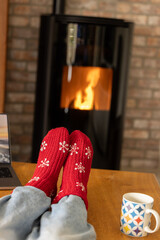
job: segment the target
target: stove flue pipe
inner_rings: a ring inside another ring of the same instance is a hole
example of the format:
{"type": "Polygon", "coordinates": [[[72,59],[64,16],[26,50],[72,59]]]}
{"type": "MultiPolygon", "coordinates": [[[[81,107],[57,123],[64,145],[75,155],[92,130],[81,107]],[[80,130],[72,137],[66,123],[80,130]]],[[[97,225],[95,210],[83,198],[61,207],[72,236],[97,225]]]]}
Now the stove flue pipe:
{"type": "Polygon", "coordinates": [[[65,9],[65,0],[53,0],[53,14],[56,15],[64,15],[65,9]]]}

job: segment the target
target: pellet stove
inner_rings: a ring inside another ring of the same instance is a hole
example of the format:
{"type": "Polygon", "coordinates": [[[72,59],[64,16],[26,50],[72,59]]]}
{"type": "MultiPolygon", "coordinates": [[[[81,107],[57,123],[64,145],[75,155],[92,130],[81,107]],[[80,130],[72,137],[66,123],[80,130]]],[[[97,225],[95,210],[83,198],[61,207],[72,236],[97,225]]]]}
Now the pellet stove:
{"type": "Polygon", "coordinates": [[[32,162],[36,162],[41,142],[48,130],[62,126],[66,127],[70,133],[76,129],[78,129],[85,133],[91,140],[94,150],[94,156],[92,166],[93,168],[112,169],[119,169],[120,165],[125,105],[130,54],[132,38],[133,23],[115,19],[66,15],[54,14],[50,15],[45,15],[41,16],[41,22],[39,46],[39,55],[37,79],[36,100],[35,107],[32,162]]]}

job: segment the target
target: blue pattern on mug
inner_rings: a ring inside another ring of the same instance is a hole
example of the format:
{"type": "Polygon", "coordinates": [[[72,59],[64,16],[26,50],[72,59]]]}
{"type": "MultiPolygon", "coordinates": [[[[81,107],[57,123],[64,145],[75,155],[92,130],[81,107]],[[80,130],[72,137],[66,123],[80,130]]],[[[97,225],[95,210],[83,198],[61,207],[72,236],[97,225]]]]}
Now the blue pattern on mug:
{"type": "Polygon", "coordinates": [[[123,198],[121,214],[120,230],[124,233],[130,236],[139,237],[141,237],[143,233],[144,215],[145,217],[145,204],[139,204],[129,202],[124,199],[123,198]]]}

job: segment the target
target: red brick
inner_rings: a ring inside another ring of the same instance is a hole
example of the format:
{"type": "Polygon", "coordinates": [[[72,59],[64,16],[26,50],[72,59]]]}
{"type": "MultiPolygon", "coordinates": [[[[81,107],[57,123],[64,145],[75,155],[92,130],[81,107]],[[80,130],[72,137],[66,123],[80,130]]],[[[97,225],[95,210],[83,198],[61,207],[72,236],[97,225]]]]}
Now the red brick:
{"type": "Polygon", "coordinates": [[[18,123],[25,124],[33,124],[33,115],[31,114],[19,114],[11,113],[13,114],[9,114],[9,119],[12,124],[20,124],[18,123]]]}
{"type": "Polygon", "coordinates": [[[143,151],[139,150],[131,149],[123,149],[123,150],[122,154],[123,158],[128,158],[126,157],[131,158],[143,158],[144,156],[144,155],[143,151]]]}
{"type": "Polygon", "coordinates": [[[22,28],[14,27],[12,30],[12,36],[15,38],[31,39],[37,39],[39,35],[39,33],[38,29],[32,28],[22,28]]]}
{"type": "Polygon", "coordinates": [[[160,101],[159,100],[155,100],[149,99],[151,100],[146,99],[144,100],[139,100],[138,108],[139,106],[139,108],[154,109],[159,109],[160,107],[160,101]]]}
{"type": "Polygon", "coordinates": [[[127,0],[127,2],[142,3],[148,3],[148,0],[127,0]]]}
{"type": "Polygon", "coordinates": [[[160,99],[160,91],[154,91],[153,96],[153,98],[158,99],[160,99]]]}
{"type": "Polygon", "coordinates": [[[157,49],[156,48],[146,47],[140,48],[142,47],[133,47],[132,51],[132,55],[135,56],[151,57],[155,57],[157,53],[157,49]]]}
{"type": "Polygon", "coordinates": [[[159,119],[160,117],[160,111],[158,110],[153,110],[152,113],[152,118],[155,119],[159,119]]]}
{"type": "Polygon", "coordinates": [[[37,51],[33,51],[25,50],[27,51],[23,50],[10,50],[10,53],[9,54],[11,59],[20,60],[32,61],[35,60],[36,62],[37,58],[37,51]]]}
{"type": "Polygon", "coordinates": [[[32,62],[30,61],[27,66],[27,70],[30,72],[36,72],[37,70],[37,62],[32,62]]]}
{"type": "Polygon", "coordinates": [[[136,100],[134,99],[129,99],[128,97],[126,105],[128,109],[129,108],[135,108],[136,106],[136,100]]]}
{"type": "Polygon", "coordinates": [[[157,131],[151,131],[151,139],[158,139],[159,141],[160,137],[160,131],[156,130],[157,131]]]}
{"type": "Polygon", "coordinates": [[[134,139],[130,139],[126,138],[128,139],[124,138],[123,141],[123,148],[126,149],[130,149],[128,148],[135,149],[136,149],[136,142],[140,140],[134,139]]]}
{"type": "MultiPolygon", "coordinates": [[[[12,124],[11,127],[11,134],[13,135],[14,134],[19,135],[23,134],[23,126],[19,124],[12,124]]],[[[19,148],[18,147],[18,149],[19,149],[19,148]]]]}
{"type": "Polygon", "coordinates": [[[46,6],[51,5],[53,4],[53,0],[31,0],[30,4],[37,5],[46,5],[44,6],[48,5],[46,6]]]}
{"type": "Polygon", "coordinates": [[[10,16],[9,19],[9,24],[10,26],[25,27],[29,25],[29,19],[25,17],[10,16]]]}
{"type": "Polygon", "coordinates": [[[141,14],[147,14],[147,15],[151,13],[151,7],[153,7],[149,4],[135,3],[133,3],[132,8],[132,13],[141,14]]]}
{"type": "Polygon", "coordinates": [[[142,58],[136,57],[132,57],[131,60],[131,67],[135,68],[136,67],[142,67],[142,58]]]}
{"type": "MultiPolygon", "coordinates": [[[[71,1],[67,1],[66,4],[66,8],[69,9],[86,9],[92,11],[97,9],[98,7],[98,2],[95,0],[87,0],[89,1],[81,0],[82,1],[74,0],[69,0],[71,1]]],[[[105,8],[106,10],[106,1],[102,0],[99,4],[99,8],[105,8]]]]}
{"type": "Polygon", "coordinates": [[[160,50],[158,50],[157,53],[157,57],[160,58],[160,50]]]}
{"type": "Polygon", "coordinates": [[[35,91],[35,84],[33,83],[26,83],[25,88],[26,92],[34,93],[35,91]]]}
{"type": "Polygon", "coordinates": [[[14,137],[14,140],[12,139],[13,144],[19,144],[17,143],[22,144],[31,144],[32,140],[32,137],[31,136],[26,134],[27,135],[24,134],[22,135],[17,135],[15,139],[14,137]]]}
{"type": "MultiPolygon", "coordinates": [[[[15,154],[19,154],[20,150],[20,145],[13,144],[11,147],[12,156],[17,155],[15,154]]],[[[14,162],[15,160],[15,158],[13,157],[14,162]]]]}
{"type": "Polygon", "coordinates": [[[144,66],[150,68],[160,68],[160,59],[156,59],[152,58],[154,59],[148,58],[144,60],[144,66]]]}
{"type": "Polygon", "coordinates": [[[154,47],[160,46],[160,38],[156,37],[148,37],[147,40],[147,45],[150,46],[156,46],[154,47]]]}
{"type": "Polygon", "coordinates": [[[142,130],[127,130],[129,129],[126,130],[125,128],[124,133],[124,137],[126,138],[141,139],[146,139],[150,136],[149,135],[148,131],[142,130]]]}
{"type": "Polygon", "coordinates": [[[9,75],[9,79],[18,82],[16,81],[27,82],[35,82],[36,80],[36,75],[35,73],[23,72],[15,71],[11,71],[7,74],[9,75]]]}
{"type": "Polygon", "coordinates": [[[159,6],[158,8],[156,4],[153,4],[152,7],[152,14],[155,15],[159,15],[160,13],[160,11],[159,6]]]}
{"type": "Polygon", "coordinates": [[[130,76],[133,78],[137,78],[135,79],[142,78],[157,78],[159,73],[159,70],[157,69],[148,69],[150,68],[144,69],[139,68],[135,69],[137,68],[132,68],[130,71],[130,76]]]}
{"type": "Polygon", "coordinates": [[[25,49],[26,47],[26,40],[22,39],[14,38],[10,38],[8,41],[8,48],[19,49],[25,49]]]}
{"type": "Polygon", "coordinates": [[[7,88],[7,92],[23,92],[25,90],[25,86],[24,83],[18,82],[8,81],[6,86],[7,88]]]}
{"type": "Polygon", "coordinates": [[[31,7],[28,5],[15,5],[13,8],[13,13],[16,15],[20,15],[24,16],[25,15],[30,15],[31,11],[31,7]]]}
{"type": "Polygon", "coordinates": [[[151,98],[152,96],[152,91],[151,90],[147,90],[136,88],[132,88],[128,90],[128,97],[135,98],[151,98]]]}
{"type": "Polygon", "coordinates": [[[130,128],[132,128],[133,124],[133,120],[131,119],[126,119],[124,123],[125,129],[130,128]]]}
{"type": "Polygon", "coordinates": [[[120,164],[120,169],[123,170],[123,168],[131,166],[130,165],[130,160],[125,158],[122,158],[120,164]]]}
{"type": "Polygon", "coordinates": [[[146,37],[142,36],[134,36],[133,42],[134,46],[146,46],[146,37]]]}
{"type": "Polygon", "coordinates": [[[154,26],[159,26],[160,24],[160,17],[158,16],[149,16],[148,19],[148,24],[154,26]]]}
{"type": "Polygon", "coordinates": [[[159,151],[155,151],[147,150],[145,154],[145,157],[148,159],[159,159],[159,151]]]}
{"type": "Polygon", "coordinates": [[[160,129],[160,121],[152,120],[149,122],[149,128],[152,129],[160,129]]]}
{"type": "Polygon", "coordinates": [[[147,150],[146,149],[158,150],[159,148],[159,142],[156,140],[149,139],[145,140],[140,140],[136,141],[136,146],[139,148],[147,150]]]}
{"type": "Polygon", "coordinates": [[[26,69],[26,64],[27,66],[26,62],[20,61],[12,61],[8,60],[7,63],[7,70],[15,70],[22,71],[26,69]]]}
{"type": "Polygon", "coordinates": [[[119,14],[120,13],[116,14],[116,18],[121,19],[123,19],[129,21],[134,22],[134,23],[136,26],[141,25],[146,25],[147,23],[147,16],[141,15],[133,15],[132,12],[129,14],[128,13],[126,14],[123,13],[119,14]]]}
{"type": "Polygon", "coordinates": [[[138,120],[134,120],[134,125],[133,123],[134,128],[145,129],[147,129],[149,125],[149,121],[147,120],[142,119],[138,120]]]}
{"type": "Polygon", "coordinates": [[[141,149],[145,150],[147,149],[154,150],[158,150],[159,148],[159,142],[158,140],[146,139],[124,139],[124,148],[128,148],[141,149]]]}
{"type": "Polygon", "coordinates": [[[112,18],[116,18],[116,14],[114,12],[110,12],[109,13],[109,9],[107,9],[108,11],[107,11],[104,9],[103,8],[101,12],[96,12],[95,10],[95,12],[87,10],[79,10],[79,9],[75,11],[68,11],[69,15],[71,14],[72,15],[76,14],[74,15],[90,16],[101,17],[112,18]]]}
{"type": "Polygon", "coordinates": [[[152,120],[134,120],[134,126],[135,128],[146,129],[160,129],[160,121],[152,120]]]}
{"type": "Polygon", "coordinates": [[[25,104],[24,107],[24,113],[32,113],[33,115],[34,111],[34,104],[25,104]]]}
{"type": "Polygon", "coordinates": [[[27,134],[32,134],[33,128],[33,126],[31,126],[28,124],[27,123],[24,127],[24,132],[27,134]]]}
{"type": "Polygon", "coordinates": [[[149,89],[160,89],[160,86],[158,78],[157,80],[147,79],[139,79],[138,82],[137,86],[145,88],[147,87],[149,89]]]}
{"type": "Polygon", "coordinates": [[[32,50],[37,50],[38,48],[38,39],[28,39],[27,42],[27,49],[32,50]]]}
{"type": "Polygon", "coordinates": [[[22,146],[20,150],[21,153],[25,154],[30,155],[31,151],[32,150],[30,145],[24,145],[26,146],[22,146]]]}
{"type": "Polygon", "coordinates": [[[151,118],[152,114],[152,111],[151,110],[147,110],[139,109],[135,108],[137,109],[127,109],[126,114],[127,117],[136,118],[136,117],[141,118],[151,118]]]}
{"type": "Polygon", "coordinates": [[[6,112],[9,113],[23,113],[23,104],[6,104],[5,109],[6,112]]]}
{"type": "Polygon", "coordinates": [[[154,36],[155,37],[156,36],[155,32],[158,31],[154,28],[156,27],[152,27],[147,25],[145,26],[135,26],[134,30],[134,34],[136,35],[145,36],[150,36],[148,37],[154,36]]]}
{"type": "MultiPolygon", "coordinates": [[[[85,16],[91,16],[91,13],[94,14],[92,16],[98,16],[98,12],[94,13],[96,12],[90,11],[84,11],[81,9],[76,9],[68,8],[66,5],[65,12],[66,15],[70,15],[85,16]]],[[[103,14],[102,12],[101,14],[103,14]]]]}
{"type": "Polygon", "coordinates": [[[160,36],[160,27],[156,27],[152,26],[152,34],[150,35],[155,36],[160,36]]]}
{"type": "Polygon", "coordinates": [[[35,98],[33,93],[9,93],[8,92],[7,97],[8,102],[15,103],[33,103],[35,98]]]}
{"type": "Polygon", "coordinates": [[[152,169],[157,167],[158,165],[157,161],[156,161],[152,159],[149,160],[148,158],[146,161],[146,158],[142,159],[138,159],[138,158],[136,159],[132,159],[131,162],[131,167],[133,168],[137,168],[139,170],[141,167],[143,172],[143,170],[148,168],[149,171],[152,167],[152,169]]]}
{"type": "Polygon", "coordinates": [[[116,11],[122,13],[126,13],[130,12],[131,9],[131,5],[129,3],[125,2],[117,2],[116,7],[116,11]]]}
{"type": "Polygon", "coordinates": [[[47,6],[39,6],[41,5],[34,6],[32,5],[30,9],[30,15],[33,16],[40,16],[42,14],[46,14],[47,12],[47,6]]]}
{"type": "Polygon", "coordinates": [[[134,68],[130,69],[130,76],[133,78],[140,78],[144,77],[144,70],[140,68],[134,68]]]}
{"type": "Polygon", "coordinates": [[[153,3],[160,3],[160,0],[149,0],[153,3]]]}
{"type": "Polygon", "coordinates": [[[24,4],[29,3],[30,0],[9,0],[10,5],[12,3],[19,3],[24,4]]]}
{"type": "Polygon", "coordinates": [[[40,17],[33,17],[31,18],[30,19],[30,26],[35,28],[39,28],[40,26],[40,17]]]}

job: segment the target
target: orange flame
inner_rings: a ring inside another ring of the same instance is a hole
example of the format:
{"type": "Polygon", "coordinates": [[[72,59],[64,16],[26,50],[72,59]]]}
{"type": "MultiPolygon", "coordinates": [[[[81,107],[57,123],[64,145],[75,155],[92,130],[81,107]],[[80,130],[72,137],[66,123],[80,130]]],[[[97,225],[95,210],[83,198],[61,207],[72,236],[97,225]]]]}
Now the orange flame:
{"type": "Polygon", "coordinates": [[[76,95],[76,97],[74,103],[74,107],[75,109],[88,110],[93,109],[94,101],[94,89],[96,86],[99,80],[100,76],[100,69],[91,69],[87,75],[87,77],[86,81],[88,82],[88,86],[84,89],[84,91],[79,90],[76,95]]]}

